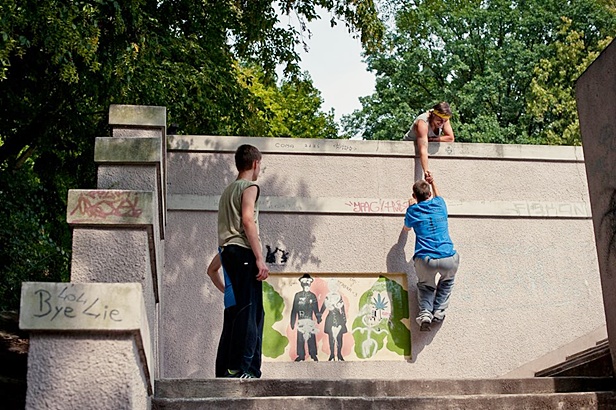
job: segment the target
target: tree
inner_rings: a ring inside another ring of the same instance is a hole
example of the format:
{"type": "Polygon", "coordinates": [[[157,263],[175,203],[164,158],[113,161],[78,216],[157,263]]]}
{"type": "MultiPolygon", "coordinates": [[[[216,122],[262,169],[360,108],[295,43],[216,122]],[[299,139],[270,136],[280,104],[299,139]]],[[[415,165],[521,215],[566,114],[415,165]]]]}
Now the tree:
{"type": "Polygon", "coordinates": [[[305,72],[291,79],[283,79],[279,86],[275,84],[267,85],[263,72],[257,68],[243,70],[243,80],[252,92],[263,104],[249,126],[252,130],[260,130],[258,135],[272,137],[317,138],[338,138],[338,131],[333,112],[326,113],[320,112],[323,101],[320,91],[313,86],[309,73],[305,72]]]}
{"type": "MultiPolygon", "coordinates": [[[[295,46],[302,43],[302,31],[281,24],[275,5],[285,14],[295,14],[303,23],[318,18],[317,7],[322,7],[331,13],[332,22],[343,21],[353,33],[359,33],[367,49],[375,49],[383,32],[372,0],[285,0],[280,2],[237,0],[230,1],[182,0],[0,0],[0,198],[6,206],[0,214],[0,277],[0,307],[17,306],[20,281],[44,278],[53,281],[68,280],[70,255],[70,232],[64,220],[68,188],[93,188],[95,181],[93,154],[95,137],[108,135],[107,114],[109,105],[116,103],[167,106],[168,123],[179,123],[181,133],[225,135],[258,135],[261,130],[249,128],[263,114],[264,102],[243,81],[242,66],[258,66],[263,72],[263,83],[269,87],[276,83],[275,67],[282,64],[289,78],[300,77],[295,46]]],[[[314,96],[308,90],[299,102],[315,104],[314,96]]],[[[325,120],[321,124],[327,129],[330,124],[325,120]]]]}
{"type": "MultiPolygon", "coordinates": [[[[343,118],[343,128],[347,135],[361,133],[367,139],[400,139],[409,128],[414,117],[439,101],[448,101],[454,110],[453,122],[457,141],[509,143],[557,143],[556,139],[547,139],[543,131],[548,124],[538,121],[529,107],[538,106],[531,101],[539,95],[531,90],[533,80],[544,87],[552,88],[558,79],[549,75],[544,82],[535,78],[541,74],[537,69],[543,59],[560,64],[555,58],[571,43],[563,43],[562,16],[572,21],[567,29],[582,34],[582,48],[573,55],[577,60],[567,62],[579,68],[587,63],[585,55],[598,52],[616,32],[616,15],[605,1],[585,0],[570,1],[550,0],[452,0],[448,1],[416,0],[398,8],[394,27],[386,35],[385,52],[367,53],[368,68],[376,72],[376,93],[361,99],[363,109],[343,118]]],[[[553,133],[562,135],[571,118],[555,123],[551,116],[549,127],[553,133]]],[[[575,79],[570,77],[563,86],[572,92],[575,79]]]]}
{"type": "Polygon", "coordinates": [[[599,41],[595,47],[588,47],[585,43],[585,37],[583,32],[579,32],[571,29],[572,21],[564,16],[558,34],[558,38],[553,44],[555,51],[554,55],[549,58],[542,58],[534,69],[534,74],[530,87],[530,98],[526,109],[540,126],[535,140],[553,145],[581,145],[581,138],[575,96],[573,84],[593,61],[598,57],[600,51],[612,41],[612,36],[599,41]]]}

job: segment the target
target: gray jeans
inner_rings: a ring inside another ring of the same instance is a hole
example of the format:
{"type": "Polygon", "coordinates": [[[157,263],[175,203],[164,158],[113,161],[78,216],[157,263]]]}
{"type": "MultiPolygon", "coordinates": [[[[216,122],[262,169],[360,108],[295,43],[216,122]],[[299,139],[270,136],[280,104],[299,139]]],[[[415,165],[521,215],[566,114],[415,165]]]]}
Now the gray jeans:
{"type": "Polygon", "coordinates": [[[457,252],[453,256],[439,259],[434,259],[427,257],[414,259],[415,270],[418,278],[418,293],[419,315],[428,314],[431,318],[433,313],[440,310],[445,310],[449,304],[449,298],[453,289],[455,276],[459,266],[459,255],[457,252]],[[436,277],[437,273],[441,275],[437,285],[436,283],[436,277]]]}

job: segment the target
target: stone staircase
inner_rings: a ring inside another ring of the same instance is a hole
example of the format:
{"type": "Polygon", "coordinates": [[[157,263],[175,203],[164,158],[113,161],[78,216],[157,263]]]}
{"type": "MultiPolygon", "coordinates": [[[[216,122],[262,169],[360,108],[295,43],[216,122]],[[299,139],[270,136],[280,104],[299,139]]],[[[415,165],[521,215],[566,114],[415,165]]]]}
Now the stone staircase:
{"type": "Polygon", "coordinates": [[[536,377],[564,377],[571,376],[614,377],[613,366],[610,352],[608,339],[604,339],[597,342],[595,346],[569,356],[562,362],[542,370],[535,373],[536,377]]]}
{"type": "Polygon", "coordinates": [[[545,409],[574,410],[616,409],[616,395],[613,377],[538,377],[537,378],[507,379],[366,380],[362,379],[326,380],[256,379],[249,380],[225,379],[166,379],[156,381],[155,394],[152,400],[152,410],[231,409],[235,410],[252,409],[284,410],[339,409],[362,410],[366,409],[473,410],[545,409]]]}

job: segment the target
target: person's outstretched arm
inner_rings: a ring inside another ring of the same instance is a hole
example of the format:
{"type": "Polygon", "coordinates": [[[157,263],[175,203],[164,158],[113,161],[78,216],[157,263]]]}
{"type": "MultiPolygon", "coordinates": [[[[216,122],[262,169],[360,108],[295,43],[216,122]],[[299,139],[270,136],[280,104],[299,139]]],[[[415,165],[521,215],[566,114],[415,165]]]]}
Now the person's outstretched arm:
{"type": "Polygon", "coordinates": [[[421,166],[425,174],[429,174],[428,159],[428,125],[425,121],[419,120],[415,126],[416,141],[416,145],[418,152],[421,166]]]}

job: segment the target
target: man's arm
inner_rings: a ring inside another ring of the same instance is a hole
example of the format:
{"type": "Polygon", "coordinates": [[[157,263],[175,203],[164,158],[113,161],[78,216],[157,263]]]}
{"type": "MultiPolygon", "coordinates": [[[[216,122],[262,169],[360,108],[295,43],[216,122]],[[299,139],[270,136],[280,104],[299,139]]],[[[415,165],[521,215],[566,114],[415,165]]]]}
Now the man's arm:
{"type": "Polygon", "coordinates": [[[267,279],[269,273],[269,269],[265,262],[257,230],[256,224],[254,221],[254,211],[258,193],[259,191],[258,187],[253,185],[245,189],[242,195],[242,223],[251,248],[255,256],[258,269],[257,280],[261,281],[267,279]]]}
{"type": "Polygon", "coordinates": [[[428,125],[426,122],[419,120],[415,126],[416,142],[421,165],[424,173],[429,174],[428,161],[428,125]]]}
{"type": "Polygon", "coordinates": [[[443,134],[440,136],[429,138],[429,141],[438,142],[454,142],[455,138],[453,130],[451,126],[450,121],[447,121],[443,126],[443,134]]]}
{"type": "Polygon", "coordinates": [[[225,287],[224,283],[219,271],[222,265],[221,264],[220,255],[216,254],[210,263],[207,269],[207,273],[210,278],[217,289],[224,293],[225,287]]]}

